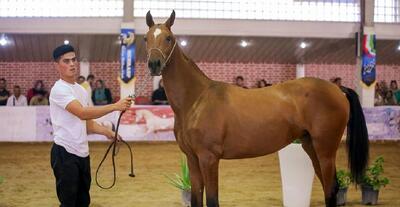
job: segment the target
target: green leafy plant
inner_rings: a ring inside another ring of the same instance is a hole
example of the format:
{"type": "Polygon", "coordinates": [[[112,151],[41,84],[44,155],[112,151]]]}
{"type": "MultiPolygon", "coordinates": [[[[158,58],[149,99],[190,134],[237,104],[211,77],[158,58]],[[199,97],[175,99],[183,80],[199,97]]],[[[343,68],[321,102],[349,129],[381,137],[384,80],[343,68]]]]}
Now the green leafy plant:
{"type": "Polygon", "coordinates": [[[184,191],[189,191],[191,188],[191,183],[189,174],[189,170],[186,159],[185,158],[181,158],[180,165],[181,171],[181,175],[179,175],[175,173],[175,177],[166,176],[169,181],[169,182],[171,185],[184,191]]]}
{"type": "Polygon", "coordinates": [[[382,156],[378,156],[380,157],[377,157],[373,164],[368,168],[367,169],[362,181],[363,181],[363,185],[372,186],[374,190],[378,190],[382,187],[387,186],[385,185],[389,184],[389,179],[386,177],[382,176],[382,174],[384,171],[383,167],[384,159],[382,156]]]}
{"type": "Polygon", "coordinates": [[[297,144],[301,144],[301,140],[298,138],[296,139],[291,143],[297,144]]]}
{"type": "Polygon", "coordinates": [[[351,173],[347,171],[343,170],[338,170],[336,174],[337,179],[339,186],[340,189],[344,189],[348,187],[352,182],[351,173]]]}

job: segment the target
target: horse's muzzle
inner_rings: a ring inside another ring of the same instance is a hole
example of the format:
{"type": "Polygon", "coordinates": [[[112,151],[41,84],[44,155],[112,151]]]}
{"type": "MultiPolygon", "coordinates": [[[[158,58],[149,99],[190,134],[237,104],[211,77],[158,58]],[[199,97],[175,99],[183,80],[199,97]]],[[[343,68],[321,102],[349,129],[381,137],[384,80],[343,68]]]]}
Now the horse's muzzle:
{"type": "Polygon", "coordinates": [[[161,61],[159,59],[157,60],[149,60],[148,63],[148,67],[150,71],[150,74],[153,76],[157,76],[161,75],[162,65],[161,61]]]}

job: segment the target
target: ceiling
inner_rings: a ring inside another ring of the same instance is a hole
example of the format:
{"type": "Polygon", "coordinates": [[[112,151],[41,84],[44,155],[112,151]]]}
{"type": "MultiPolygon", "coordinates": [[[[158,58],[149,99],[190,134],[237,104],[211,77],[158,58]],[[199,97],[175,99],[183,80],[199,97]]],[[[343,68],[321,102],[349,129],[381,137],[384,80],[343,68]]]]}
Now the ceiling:
{"type": "MultiPolygon", "coordinates": [[[[355,40],[349,39],[296,38],[268,37],[194,36],[178,36],[178,39],[188,41],[187,46],[183,48],[187,55],[197,62],[241,62],[264,63],[287,63],[294,64],[298,63],[313,64],[311,63],[319,64],[323,63],[330,64],[355,64],[355,40]],[[299,45],[302,40],[310,45],[305,49],[301,49],[299,45]],[[249,41],[249,46],[244,48],[239,45],[242,40],[249,41]]],[[[51,61],[52,50],[66,39],[75,47],[80,58],[85,59],[91,62],[110,62],[119,60],[119,46],[118,35],[112,35],[108,34],[100,35],[91,35],[87,34],[73,35],[45,34],[7,34],[7,38],[9,42],[5,47],[0,47],[0,62],[19,61],[23,62],[28,61],[51,61]]],[[[399,40],[377,40],[377,64],[396,64],[400,65],[400,51],[396,50],[399,44],[399,40]]],[[[137,60],[144,61],[146,56],[144,48],[143,35],[137,35],[136,40],[137,51],[136,49],[137,60]]]]}

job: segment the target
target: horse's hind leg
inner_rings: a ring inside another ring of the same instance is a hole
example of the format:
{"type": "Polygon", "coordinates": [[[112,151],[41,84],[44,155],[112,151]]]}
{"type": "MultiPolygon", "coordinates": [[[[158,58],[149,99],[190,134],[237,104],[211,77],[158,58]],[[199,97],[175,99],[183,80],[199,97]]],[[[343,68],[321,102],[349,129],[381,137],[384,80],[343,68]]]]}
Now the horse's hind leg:
{"type": "Polygon", "coordinates": [[[324,136],[326,137],[312,137],[313,141],[313,147],[317,156],[319,163],[321,171],[322,183],[324,191],[325,197],[325,203],[327,207],[332,207],[336,206],[336,195],[338,190],[338,186],[336,178],[336,168],[335,164],[336,156],[336,151],[338,147],[339,141],[340,143],[340,138],[333,136],[335,137],[324,136]]]}
{"type": "Polygon", "coordinates": [[[310,158],[312,162],[314,169],[314,170],[320,181],[323,186],[323,180],[322,176],[321,169],[317,155],[313,147],[311,138],[309,134],[308,133],[304,135],[303,136],[301,140],[302,144],[302,148],[303,148],[310,158]]]}

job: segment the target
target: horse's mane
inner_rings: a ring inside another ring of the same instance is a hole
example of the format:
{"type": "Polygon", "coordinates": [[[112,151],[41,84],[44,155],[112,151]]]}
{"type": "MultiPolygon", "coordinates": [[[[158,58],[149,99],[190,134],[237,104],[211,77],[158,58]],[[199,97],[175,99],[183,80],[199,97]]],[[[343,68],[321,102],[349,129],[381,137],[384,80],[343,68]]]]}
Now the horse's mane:
{"type": "Polygon", "coordinates": [[[183,53],[184,60],[188,62],[190,65],[191,66],[195,69],[205,78],[209,80],[211,80],[197,65],[194,61],[190,58],[181,50],[182,55],[183,53]]]}

